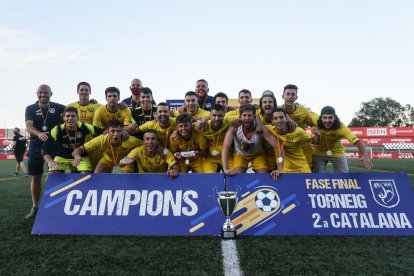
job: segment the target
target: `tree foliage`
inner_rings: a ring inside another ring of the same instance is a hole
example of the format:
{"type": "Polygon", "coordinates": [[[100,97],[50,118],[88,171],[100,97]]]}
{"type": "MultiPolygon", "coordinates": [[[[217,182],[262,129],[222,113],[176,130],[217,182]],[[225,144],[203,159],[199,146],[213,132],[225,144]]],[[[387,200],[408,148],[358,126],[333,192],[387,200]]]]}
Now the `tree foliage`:
{"type": "Polygon", "coordinates": [[[409,104],[405,105],[405,119],[404,117],[407,126],[414,126],[414,107],[409,104]]]}
{"type": "Polygon", "coordinates": [[[381,98],[375,98],[367,102],[363,102],[359,111],[355,113],[355,117],[351,120],[350,127],[372,127],[383,126],[381,127],[390,126],[412,126],[414,122],[414,108],[408,104],[404,106],[398,102],[388,97],[384,98],[380,97],[381,98]]]}

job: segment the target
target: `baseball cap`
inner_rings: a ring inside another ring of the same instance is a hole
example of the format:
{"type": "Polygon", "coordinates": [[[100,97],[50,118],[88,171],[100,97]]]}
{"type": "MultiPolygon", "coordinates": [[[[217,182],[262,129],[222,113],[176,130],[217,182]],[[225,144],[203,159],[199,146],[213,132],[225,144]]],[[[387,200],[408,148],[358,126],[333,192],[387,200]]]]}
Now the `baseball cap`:
{"type": "Polygon", "coordinates": [[[321,113],[320,115],[329,114],[336,115],[335,109],[333,107],[329,106],[326,106],[322,108],[321,113]]]}

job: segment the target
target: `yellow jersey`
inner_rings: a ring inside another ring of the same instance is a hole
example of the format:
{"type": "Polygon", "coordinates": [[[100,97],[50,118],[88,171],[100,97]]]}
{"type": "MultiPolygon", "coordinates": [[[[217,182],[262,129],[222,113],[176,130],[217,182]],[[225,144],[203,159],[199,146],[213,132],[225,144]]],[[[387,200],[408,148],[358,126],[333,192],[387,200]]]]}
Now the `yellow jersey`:
{"type": "Polygon", "coordinates": [[[339,128],[335,130],[331,130],[319,129],[321,135],[320,139],[319,144],[315,145],[314,153],[315,155],[324,156],[340,157],[345,155],[345,150],[343,145],[340,140],[343,138],[347,139],[350,143],[354,144],[360,140],[353,134],[351,130],[342,123],[341,123],[339,128]],[[331,154],[328,154],[328,151],[330,151],[331,154]]]}
{"type": "Polygon", "coordinates": [[[209,148],[210,154],[212,156],[221,156],[221,153],[225,135],[226,135],[227,130],[231,122],[239,118],[240,117],[234,116],[228,116],[224,118],[223,122],[223,126],[219,129],[215,131],[212,128],[211,124],[211,120],[208,120],[206,129],[200,130],[194,127],[193,126],[193,131],[200,134],[207,140],[209,148]]]}
{"type": "Polygon", "coordinates": [[[122,158],[126,157],[129,152],[133,149],[142,145],[142,141],[132,136],[129,137],[128,140],[124,141],[118,146],[110,146],[108,134],[104,134],[97,137],[91,140],[83,145],[86,151],[96,150],[103,153],[103,157],[109,160],[112,160],[114,166],[119,164],[119,162],[122,158]]]}
{"type": "Polygon", "coordinates": [[[293,132],[284,134],[278,134],[276,128],[272,126],[266,125],[266,128],[274,134],[278,140],[279,144],[279,148],[277,149],[278,155],[279,155],[283,148],[285,151],[285,155],[284,159],[283,172],[290,173],[310,173],[311,171],[301,145],[304,143],[311,143],[313,137],[302,128],[296,128],[293,132]]]}
{"type": "Polygon", "coordinates": [[[160,126],[159,122],[158,122],[154,120],[147,122],[144,124],[139,126],[139,131],[144,132],[151,129],[156,131],[157,132],[157,136],[162,146],[169,148],[169,140],[171,135],[174,131],[176,127],[176,119],[174,118],[169,118],[169,126],[165,129],[160,126]]]}
{"type": "Polygon", "coordinates": [[[81,105],[77,102],[75,102],[68,105],[66,106],[69,107],[74,107],[77,109],[78,113],[78,121],[90,124],[92,125],[93,123],[94,115],[97,109],[102,106],[102,105],[98,103],[94,104],[90,103],[88,105],[84,106],[81,105]]]}
{"type": "Polygon", "coordinates": [[[135,158],[140,173],[162,173],[167,172],[167,170],[177,163],[172,153],[167,149],[167,153],[165,158],[157,153],[154,157],[150,157],[145,154],[145,149],[143,145],[132,150],[128,155],[128,157],[135,158]]]}
{"type": "MultiPolygon", "coordinates": [[[[193,115],[192,116],[193,119],[198,118],[209,118],[210,114],[210,112],[202,109],[200,108],[198,108],[196,113],[193,115]]],[[[176,118],[180,114],[178,109],[174,113],[174,117],[176,118]]]]}
{"type": "Polygon", "coordinates": [[[125,126],[129,125],[131,122],[131,110],[128,108],[123,109],[119,109],[115,112],[112,112],[108,111],[107,106],[105,105],[98,108],[95,113],[93,121],[93,125],[102,128],[106,128],[106,125],[109,121],[114,120],[118,120],[125,126]]]}
{"type": "MultiPolygon", "coordinates": [[[[293,113],[288,114],[291,119],[296,122],[298,126],[304,129],[307,127],[317,126],[317,120],[319,119],[319,115],[311,111],[307,108],[299,104],[295,104],[295,109],[293,113]]],[[[284,105],[280,105],[282,106],[277,106],[280,108],[284,109],[284,105]]]]}
{"type": "Polygon", "coordinates": [[[179,135],[177,139],[175,140],[170,137],[170,150],[174,153],[180,151],[194,151],[192,150],[198,151],[203,150],[208,148],[208,144],[206,139],[200,134],[196,132],[193,130],[190,138],[188,141],[184,139],[179,135]]]}

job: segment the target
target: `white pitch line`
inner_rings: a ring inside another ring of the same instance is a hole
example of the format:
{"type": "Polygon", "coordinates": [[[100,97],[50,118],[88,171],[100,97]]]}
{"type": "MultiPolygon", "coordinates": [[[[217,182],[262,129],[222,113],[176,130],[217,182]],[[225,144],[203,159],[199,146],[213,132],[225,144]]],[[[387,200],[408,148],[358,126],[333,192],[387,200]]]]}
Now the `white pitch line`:
{"type": "Polygon", "coordinates": [[[0,179],[0,181],[4,181],[16,179],[23,178],[23,176],[16,176],[18,177],[13,177],[0,179]]]}
{"type": "MultiPolygon", "coordinates": [[[[371,168],[372,169],[370,169],[365,172],[369,172],[369,170],[372,171],[381,172],[396,173],[401,173],[396,171],[395,171],[379,170],[371,168]]],[[[349,168],[355,168],[359,169],[360,167],[353,166],[349,166],[349,168]]],[[[405,172],[408,176],[414,176],[414,174],[407,173],[405,172]]],[[[404,173],[403,171],[402,173],[404,173]]]]}
{"type": "Polygon", "coordinates": [[[236,244],[235,240],[222,240],[221,247],[222,247],[223,263],[223,270],[225,276],[232,276],[243,275],[243,274],[240,268],[239,261],[236,244]]]}

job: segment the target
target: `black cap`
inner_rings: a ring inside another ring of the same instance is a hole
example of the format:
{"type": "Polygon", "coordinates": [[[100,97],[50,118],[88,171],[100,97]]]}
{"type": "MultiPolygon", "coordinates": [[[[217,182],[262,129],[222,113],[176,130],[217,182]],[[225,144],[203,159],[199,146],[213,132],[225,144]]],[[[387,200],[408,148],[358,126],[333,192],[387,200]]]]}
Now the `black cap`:
{"type": "Polygon", "coordinates": [[[321,113],[320,115],[329,114],[336,115],[335,109],[333,107],[329,106],[326,106],[322,108],[321,113]]]}

